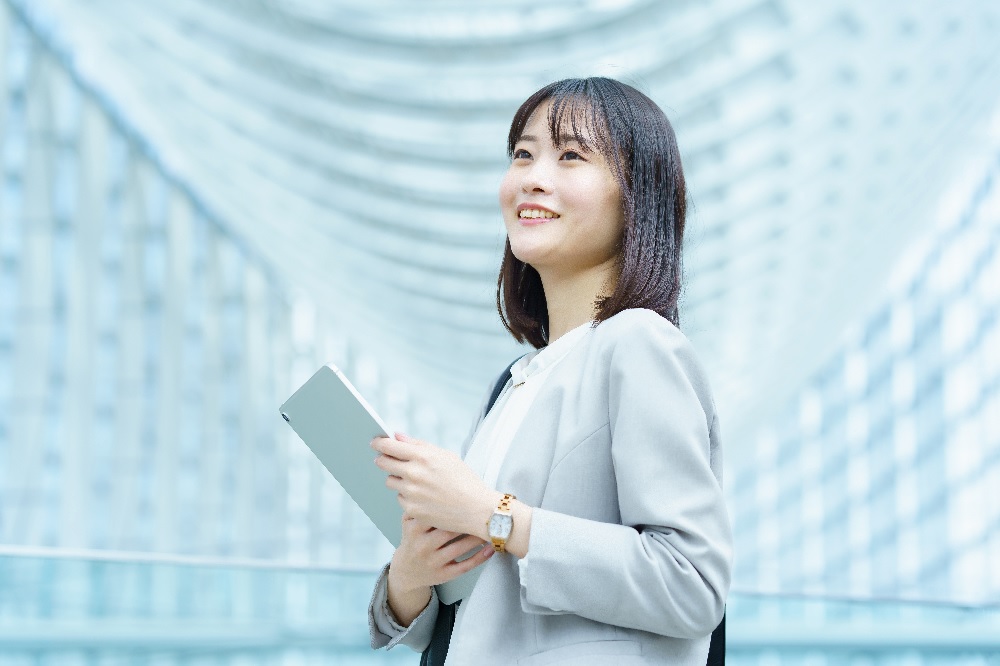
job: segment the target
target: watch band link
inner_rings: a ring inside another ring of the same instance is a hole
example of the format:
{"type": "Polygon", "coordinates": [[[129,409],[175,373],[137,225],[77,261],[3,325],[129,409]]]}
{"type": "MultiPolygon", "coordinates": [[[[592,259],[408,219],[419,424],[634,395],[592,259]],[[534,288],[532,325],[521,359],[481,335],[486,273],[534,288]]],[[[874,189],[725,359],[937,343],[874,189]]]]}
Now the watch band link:
{"type": "Polygon", "coordinates": [[[514,494],[506,493],[500,501],[498,506],[498,510],[506,512],[510,510],[510,501],[517,498],[514,494]]]}

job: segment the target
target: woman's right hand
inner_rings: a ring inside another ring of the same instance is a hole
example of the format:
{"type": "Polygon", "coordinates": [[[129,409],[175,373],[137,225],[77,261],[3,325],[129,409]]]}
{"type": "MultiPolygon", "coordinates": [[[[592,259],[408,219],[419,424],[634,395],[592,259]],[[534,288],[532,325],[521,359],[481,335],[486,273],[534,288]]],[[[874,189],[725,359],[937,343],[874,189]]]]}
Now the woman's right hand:
{"type": "Polygon", "coordinates": [[[480,537],[459,534],[426,526],[411,518],[404,516],[402,527],[402,539],[393,556],[388,573],[387,594],[389,606],[401,625],[407,626],[423,611],[431,597],[431,587],[454,579],[487,561],[495,551],[491,544],[459,563],[454,559],[485,543],[480,537]]]}

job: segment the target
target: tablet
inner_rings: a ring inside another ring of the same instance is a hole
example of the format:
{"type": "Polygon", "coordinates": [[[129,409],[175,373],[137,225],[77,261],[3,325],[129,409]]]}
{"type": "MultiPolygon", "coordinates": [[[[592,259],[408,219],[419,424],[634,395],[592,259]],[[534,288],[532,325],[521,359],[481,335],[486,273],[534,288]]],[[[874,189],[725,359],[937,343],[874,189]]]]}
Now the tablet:
{"type": "MultiPolygon", "coordinates": [[[[385,486],[387,474],[373,463],[378,454],[369,444],[376,436],[392,437],[393,432],[336,366],[329,364],[322,367],[280,407],[281,416],[292,428],[392,545],[397,548],[402,538],[402,511],[395,492],[385,486]]],[[[468,596],[478,578],[480,566],[456,579],[436,587],[440,600],[451,603],[468,596]]],[[[457,559],[464,559],[479,548],[457,559]]]]}

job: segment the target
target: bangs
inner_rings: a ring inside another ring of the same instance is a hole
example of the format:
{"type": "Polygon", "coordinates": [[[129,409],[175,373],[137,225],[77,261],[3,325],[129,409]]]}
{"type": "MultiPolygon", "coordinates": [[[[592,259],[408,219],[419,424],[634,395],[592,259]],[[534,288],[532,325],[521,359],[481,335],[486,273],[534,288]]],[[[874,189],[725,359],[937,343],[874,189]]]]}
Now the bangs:
{"type": "Polygon", "coordinates": [[[621,157],[611,134],[607,110],[601,95],[587,80],[568,80],[553,83],[538,91],[526,100],[517,111],[511,124],[507,147],[508,157],[512,158],[516,144],[520,140],[533,113],[546,102],[552,102],[548,114],[549,137],[555,147],[561,147],[570,141],[576,141],[584,150],[601,154],[621,178],[621,157]]]}

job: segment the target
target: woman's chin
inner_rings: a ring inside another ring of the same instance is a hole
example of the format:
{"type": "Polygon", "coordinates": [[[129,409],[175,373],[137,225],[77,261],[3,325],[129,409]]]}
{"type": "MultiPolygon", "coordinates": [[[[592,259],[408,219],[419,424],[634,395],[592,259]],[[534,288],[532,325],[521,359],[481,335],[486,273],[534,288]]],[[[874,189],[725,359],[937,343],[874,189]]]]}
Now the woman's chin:
{"type": "Polygon", "coordinates": [[[518,248],[512,245],[511,250],[514,257],[523,263],[530,265],[537,270],[539,266],[543,264],[547,253],[538,248],[518,248]]]}
{"type": "Polygon", "coordinates": [[[546,260],[558,249],[552,239],[543,238],[541,233],[533,236],[529,234],[516,234],[508,237],[513,255],[522,262],[533,265],[537,262],[546,260]]]}

